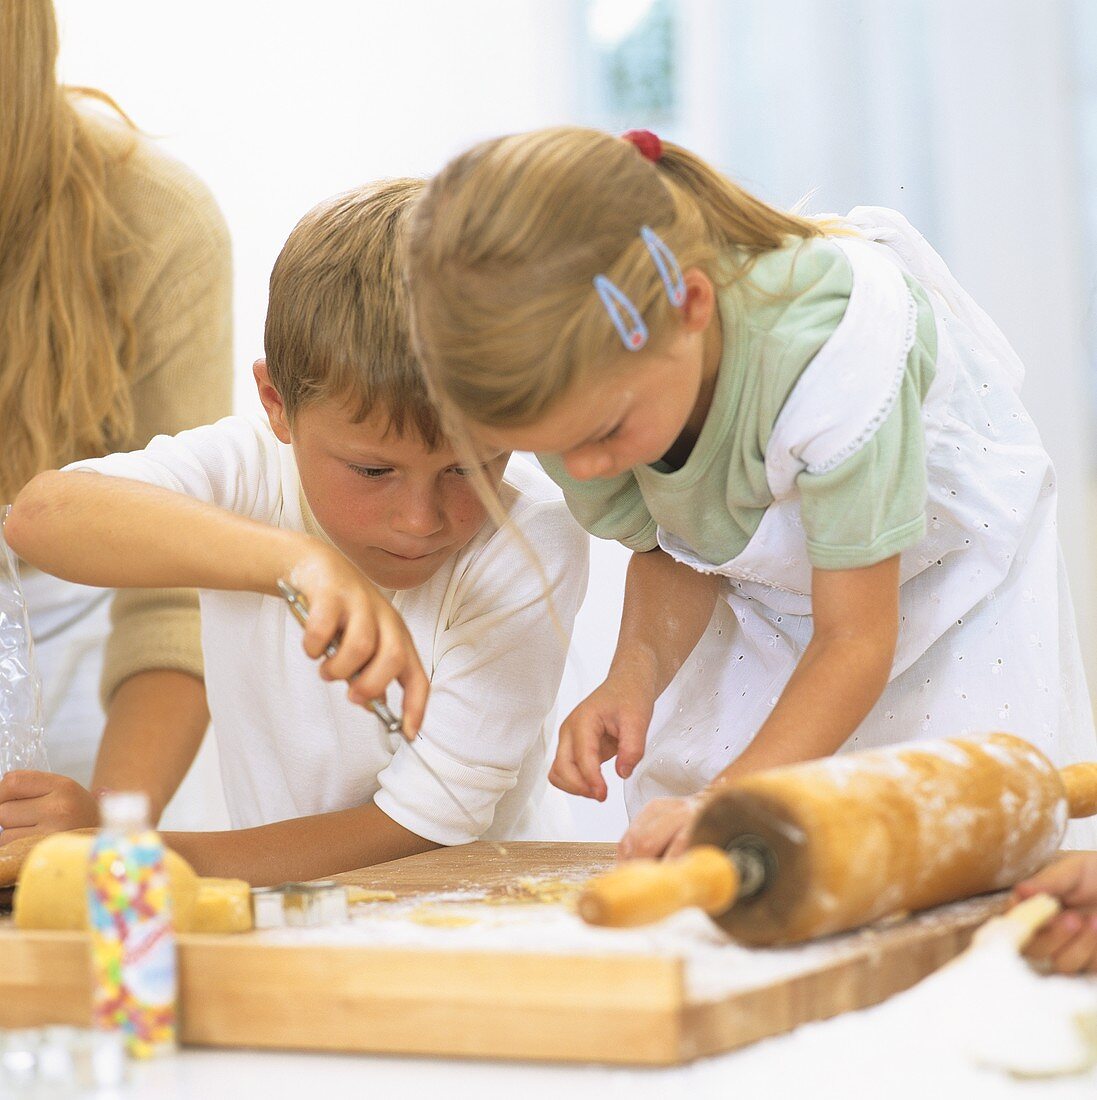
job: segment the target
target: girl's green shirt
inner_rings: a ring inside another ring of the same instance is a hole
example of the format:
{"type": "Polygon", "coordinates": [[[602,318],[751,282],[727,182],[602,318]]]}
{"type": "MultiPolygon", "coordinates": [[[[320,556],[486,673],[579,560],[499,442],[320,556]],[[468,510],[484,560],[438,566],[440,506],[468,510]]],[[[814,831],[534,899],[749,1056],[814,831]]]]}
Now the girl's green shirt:
{"type": "MultiPolygon", "coordinates": [[[[815,237],[760,255],[746,277],[718,291],[724,345],[711,407],[686,464],[674,470],[661,461],[610,479],[579,481],[568,476],[558,455],[538,455],[542,465],[563,491],[570,509],[581,525],[596,537],[617,540],[637,552],[655,549],[657,525],[672,533],[713,566],[729,562],[745,548],[774,499],[766,479],[765,452],[777,418],[800,376],[833,333],[845,313],[854,280],[845,253],[830,240],[815,237]]],[[[910,278],[906,279],[917,306],[916,332],[896,401],[879,427],[860,448],[834,468],[820,474],[800,473],[796,480],[809,559],[819,569],[863,568],[883,560],[921,541],[925,528],[926,462],[921,407],[934,377],[937,349],[936,324],[925,292],[910,278]]]]}

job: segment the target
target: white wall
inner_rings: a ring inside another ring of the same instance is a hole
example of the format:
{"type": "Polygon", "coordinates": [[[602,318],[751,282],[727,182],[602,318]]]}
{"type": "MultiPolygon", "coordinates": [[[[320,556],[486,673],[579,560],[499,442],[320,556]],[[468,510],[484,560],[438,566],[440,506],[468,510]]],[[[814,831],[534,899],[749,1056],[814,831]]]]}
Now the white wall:
{"type": "Polygon", "coordinates": [[[1097,687],[1097,575],[1091,550],[1094,528],[1092,509],[1094,426],[1082,267],[1083,233],[1068,4],[993,0],[933,0],[930,27],[934,60],[929,107],[933,123],[935,176],[941,219],[941,248],[960,281],[1001,326],[1027,366],[1023,396],[1056,466],[1060,493],[1059,523],[1092,691],[1097,687]]]}
{"type": "Polygon", "coordinates": [[[274,258],[295,221],[320,199],[374,178],[431,173],[455,152],[483,136],[555,122],[571,113],[570,6],[527,0],[399,0],[319,0],[308,5],[291,0],[156,0],[58,0],[62,37],[61,77],[71,83],[90,83],[108,89],[143,128],[196,170],[212,188],[228,219],[235,247],[239,405],[254,405],[249,363],[260,353],[267,281],[274,258]]]}

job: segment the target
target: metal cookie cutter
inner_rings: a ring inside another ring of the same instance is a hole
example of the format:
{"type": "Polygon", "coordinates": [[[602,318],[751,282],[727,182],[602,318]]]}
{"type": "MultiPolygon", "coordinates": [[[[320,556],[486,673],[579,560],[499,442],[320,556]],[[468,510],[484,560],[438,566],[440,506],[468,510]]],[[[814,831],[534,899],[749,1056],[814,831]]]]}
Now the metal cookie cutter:
{"type": "Polygon", "coordinates": [[[265,929],[287,927],[318,927],[346,923],[348,919],[348,900],[346,887],[329,879],[306,883],[288,883],[275,887],[253,887],[252,895],[255,929],[265,929]]]}

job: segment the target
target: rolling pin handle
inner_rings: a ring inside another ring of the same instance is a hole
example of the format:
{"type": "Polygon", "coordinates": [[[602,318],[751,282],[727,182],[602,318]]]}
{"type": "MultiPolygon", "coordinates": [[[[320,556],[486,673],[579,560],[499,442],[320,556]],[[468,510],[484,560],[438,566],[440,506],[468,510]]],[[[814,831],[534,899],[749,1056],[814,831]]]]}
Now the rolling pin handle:
{"type": "Polygon", "coordinates": [[[629,927],[652,923],[690,906],[698,906],[711,915],[721,914],[731,907],[738,895],[740,879],[736,861],[726,852],[714,846],[703,845],[690,849],[683,857],[663,861],[633,860],[589,881],[577,902],[580,915],[588,924],[610,927],[629,927]]]}
{"type": "Polygon", "coordinates": [[[1065,788],[1069,807],[1070,818],[1081,818],[1097,815],[1097,763],[1077,763],[1061,770],[1059,774],[1065,788]]]}

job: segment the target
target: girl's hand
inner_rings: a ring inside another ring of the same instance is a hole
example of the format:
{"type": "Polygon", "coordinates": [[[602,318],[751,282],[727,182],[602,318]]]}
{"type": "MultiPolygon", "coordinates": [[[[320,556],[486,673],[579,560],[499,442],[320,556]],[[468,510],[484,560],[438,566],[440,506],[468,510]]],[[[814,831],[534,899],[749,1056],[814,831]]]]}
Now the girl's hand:
{"type": "Polygon", "coordinates": [[[645,805],[618,844],[617,859],[675,857],[686,851],[693,826],[702,805],[700,795],[682,798],[657,798],[645,805]]]}
{"type": "Polygon", "coordinates": [[[601,764],[616,755],[618,775],[627,779],[643,755],[647,732],[655,704],[649,693],[622,677],[615,678],[611,676],[575,708],[561,726],[557,753],[549,775],[550,783],[565,792],[602,801],[607,797],[607,787],[601,773],[601,764]]]}
{"type": "Polygon", "coordinates": [[[70,777],[41,771],[17,770],[6,773],[0,780],[0,846],[24,837],[43,836],[59,831],[97,826],[99,822],[98,806],[95,796],[70,777]]]}
{"type": "Polygon", "coordinates": [[[328,681],[348,680],[348,700],[362,706],[384,698],[388,686],[394,679],[403,686],[404,736],[413,741],[421,725],[430,687],[409,632],[401,617],[370,581],[338,552],[326,546],[312,549],[295,563],[287,579],[307,597],[309,613],[303,643],[306,654],[315,659],[323,658],[319,667],[321,677],[328,681]],[[334,656],[325,657],[326,648],[333,643],[338,647],[334,656]]]}
{"type": "Polygon", "coordinates": [[[1097,852],[1073,852],[1057,860],[1014,888],[1013,899],[1015,903],[1039,893],[1046,893],[1060,900],[1064,907],[1063,911],[1042,927],[1025,948],[1025,953],[1029,958],[1048,961],[1053,969],[1061,973],[1097,972],[1097,852]]]}

